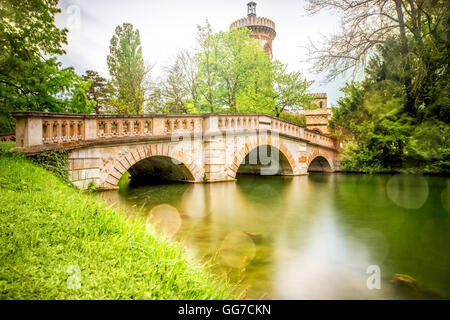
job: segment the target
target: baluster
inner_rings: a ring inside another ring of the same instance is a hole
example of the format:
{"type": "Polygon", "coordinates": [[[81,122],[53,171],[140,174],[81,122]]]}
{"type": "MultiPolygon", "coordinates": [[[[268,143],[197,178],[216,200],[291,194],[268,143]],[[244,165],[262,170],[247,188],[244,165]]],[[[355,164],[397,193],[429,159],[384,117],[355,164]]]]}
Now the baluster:
{"type": "Polygon", "coordinates": [[[119,136],[123,136],[123,121],[122,119],[118,119],[117,121],[116,119],[116,135],[119,136]]]}
{"type": "Polygon", "coordinates": [[[70,123],[69,132],[69,138],[71,141],[75,141],[76,139],[77,132],[76,131],[75,125],[75,121],[72,120],[70,123]]]}
{"type": "Polygon", "coordinates": [[[144,120],[140,119],[142,120],[138,120],[139,124],[139,135],[144,135],[144,120]]]}
{"type": "Polygon", "coordinates": [[[144,123],[143,129],[143,133],[146,134],[149,132],[149,123],[150,122],[146,121],[144,123]]]}
{"type": "Polygon", "coordinates": [[[110,137],[112,135],[111,132],[111,121],[107,120],[109,121],[105,121],[105,136],[110,137]]]}
{"type": "Polygon", "coordinates": [[[111,135],[113,136],[117,136],[118,132],[117,124],[116,120],[113,120],[111,123],[111,135]]]}
{"type": "Polygon", "coordinates": [[[80,121],[77,124],[77,136],[78,140],[84,140],[83,123],[84,122],[80,121]]]}
{"type": "Polygon", "coordinates": [[[68,125],[67,121],[63,121],[62,124],[62,133],[61,137],[62,139],[60,140],[64,141],[68,140],[68,125]]]}
{"type": "Polygon", "coordinates": [[[167,121],[166,119],[165,126],[165,131],[166,133],[170,133],[171,131],[171,123],[169,119],[167,121]]]}
{"type": "Polygon", "coordinates": [[[52,126],[52,142],[56,142],[57,141],[58,133],[58,123],[57,121],[53,121],[52,126]]]}
{"type": "Polygon", "coordinates": [[[131,129],[130,121],[124,121],[123,125],[123,129],[122,130],[124,135],[126,136],[130,135],[130,130],[131,132],[130,127],[131,129]]]}
{"type": "Polygon", "coordinates": [[[148,122],[148,132],[151,136],[153,133],[153,122],[154,121],[150,120],[148,122]]]}
{"type": "Polygon", "coordinates": [[[133,122],[132,128],[133,132],[132,130],[133,134],[132,132],[133,135],[138,135],[139,133],[139,122],[136,120],[134,121],[133,122]]]}
{"type": "Polygon", "coordinates": [[[50,130],[49,123],[48,121],[44,121],[43,124],[43,144],[48,143],[49,139],[49,134],[50,130]]]}

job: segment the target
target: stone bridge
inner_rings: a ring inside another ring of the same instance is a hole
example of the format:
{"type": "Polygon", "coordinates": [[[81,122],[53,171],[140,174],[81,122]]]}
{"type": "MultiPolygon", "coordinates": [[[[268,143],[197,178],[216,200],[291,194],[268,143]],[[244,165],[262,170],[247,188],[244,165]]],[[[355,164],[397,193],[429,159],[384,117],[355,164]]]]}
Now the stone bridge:
{"type": "Polygon", "coordinates": [[[184,115],[88,115],[35,112],[15,112],[11,114],[16,118],[16,150],[31,154],[63,149],[68,151],[68,170],[70,180],[81,189],[86,189],[89,183],[93,183],[102,189],[113,189],[118,187],[118,183],[124,173],[128,171],[133,179],[149,179],[180,180],[188,182],[204,182],[235,181],[237,173],[283,175],[304,175],[311,171],[319,171],[332,172],[338,170],[338,148],[336,140],[303,127],[266,114],[206,114],[184,115]]]}

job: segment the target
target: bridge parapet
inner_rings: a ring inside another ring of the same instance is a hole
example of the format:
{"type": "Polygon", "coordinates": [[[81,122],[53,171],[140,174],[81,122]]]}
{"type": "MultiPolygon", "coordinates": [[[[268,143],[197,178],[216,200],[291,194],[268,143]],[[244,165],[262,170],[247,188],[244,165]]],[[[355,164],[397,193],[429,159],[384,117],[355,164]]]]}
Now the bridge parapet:
{"type": "Polygon", "coordinates": [[[172,115],[151,114],[141,115],[89,115],[37,112],[12,112],[16,120],[16,133],[17,149],[27,152],[28,150],[43,147],[47,150],[52,148],[77,146],[87,142],[104,141],[122,138],[170,137],[174,135],[193,134],[197,135],[222,133],[223,134],[265,130],[279,133],[281,135],[336,150],[336,139],[309,130],[304,127],[267,114],[214,114],[172,115]]]}
{"type": "Polygon", "coordinates": [[[61,149],[68,149],[67,166],[69,179],[81,189],[87,188],[91,182],[104,189],[116,188],[123,174],[128,171],[134,177],[158,174],[170,180],[196,182],[234,181],[239,170],[244,173],[270,169],[271,174],[292,175],[307,174],[309,169],[314,170],[333,171],[337,169],[337,144],[332,138],[307,129],[301,126],[267,114],[216,114],[170,115],[151,114],[143,115],[88,115],[34,112],[16,112],[12,113],[16,120],[16,151],[32,154],[61,149]]]}
{"type": "Polygon", "coordinates": [[[325,135],[319,134],[315,131],[309,130],[299,125],[265,114],[220,114],[215,116],[217,119],[217,129],[223,132],[231,132],[241,130],[268,130],[296,138],[298,139],[307,140],[312,143],[330,148],[336,148],[336,140],[325,135]]]}

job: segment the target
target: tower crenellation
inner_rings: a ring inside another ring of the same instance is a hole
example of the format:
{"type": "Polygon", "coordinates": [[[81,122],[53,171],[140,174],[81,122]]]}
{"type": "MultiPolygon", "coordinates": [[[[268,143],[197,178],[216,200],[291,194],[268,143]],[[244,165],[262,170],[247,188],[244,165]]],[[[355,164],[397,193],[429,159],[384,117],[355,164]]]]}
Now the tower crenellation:
{"type": "Polygon", "coordinates": [[[260,46],[271,58],[273,57],[272,48],[272,41],[276,38],[275,23],[271,20],[264,17],[260,17],[256,16],[256,3],[252,1],[247,4],[248,10],[248,14],[246,18],[242,18],[237,20],[231,24],[230,29],[237,28],[243,28],[245,27],[251,30],[251,37],[259,42],[260,46]]]}

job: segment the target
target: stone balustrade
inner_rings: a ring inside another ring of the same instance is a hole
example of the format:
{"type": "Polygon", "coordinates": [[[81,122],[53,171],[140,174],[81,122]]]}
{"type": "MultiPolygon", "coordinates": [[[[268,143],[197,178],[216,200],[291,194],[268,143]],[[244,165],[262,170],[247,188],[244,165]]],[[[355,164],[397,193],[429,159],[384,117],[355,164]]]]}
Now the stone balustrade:
{"type": "Polygon", "coordinates": [[[42,120],[42,144],[57,143],[73,141],[80,141],[84,140],[84,121],[80,119],[69,117],[65,118],[58,118],[48,119],[42,120]]]}
{"type": "Polygon", "coordinates": [[[12,112],[16,120],[16,140],[17,148],[25,149],[31,147],[59,144],[70,145],[76,145],[88,141],[138,137],[166,137],[175,134],[195,134],[236,133],[254,130],[265,130],[274,132],[296,139],[307,141],[314,144],[334,149],[336,148],[336,141],[328,136],[319,134],[304,127],[266,114],[206,114],[184,115],[163,115],[157,114],[135,115],[91,115],[69,114],[37,112],[12,112]]]}

